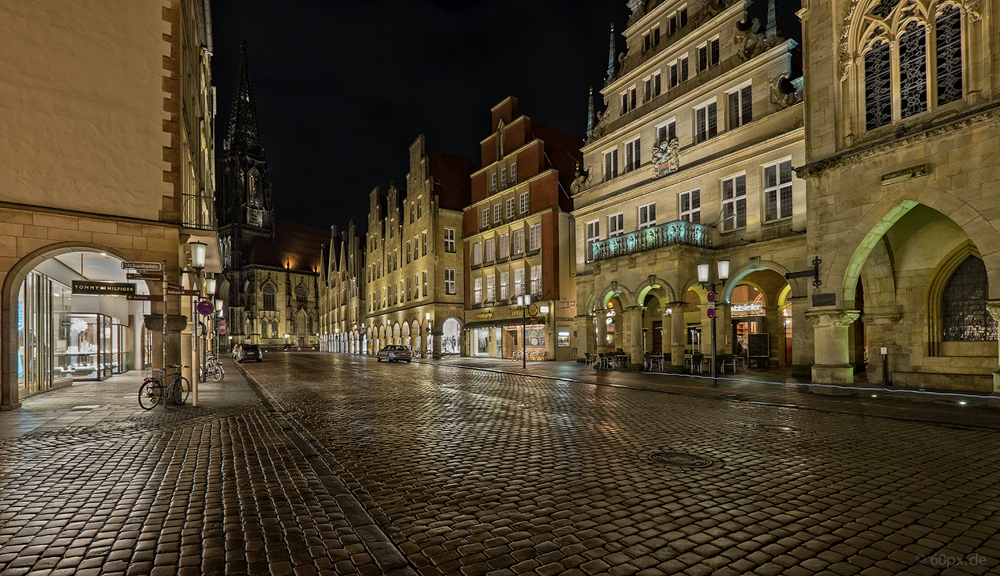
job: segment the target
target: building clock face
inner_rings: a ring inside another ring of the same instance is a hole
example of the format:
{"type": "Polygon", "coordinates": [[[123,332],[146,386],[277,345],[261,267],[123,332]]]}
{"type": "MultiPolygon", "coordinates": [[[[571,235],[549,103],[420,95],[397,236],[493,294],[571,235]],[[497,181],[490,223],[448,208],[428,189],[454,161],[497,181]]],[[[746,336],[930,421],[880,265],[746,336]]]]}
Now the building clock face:
{"type": "Polygon", "coordinates": [[[258,209],[249,209],[249,215],[248,219],[250,224],[259,227],[263,227],[263,211],[258,209]]]}

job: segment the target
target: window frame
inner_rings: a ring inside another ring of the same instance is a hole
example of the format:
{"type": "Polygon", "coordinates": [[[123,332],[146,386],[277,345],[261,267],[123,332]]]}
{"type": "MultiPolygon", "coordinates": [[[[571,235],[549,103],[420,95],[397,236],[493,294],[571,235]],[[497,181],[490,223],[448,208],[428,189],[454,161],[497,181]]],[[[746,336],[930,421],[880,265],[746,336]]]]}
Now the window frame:
{"type": "Polygon", "coordinates": [[[445,293],[448,295],[456,295],[455,286],[455,268],[446,268],[444,272],[445,272],[445,293]],[[449,272],[451,277],[449,279],[449,272]]]}
{"type": "Polygon", "coordinates": [[[700,213],[701,209],[700,194],[700,188],[694,188],[678,194],[678,219],[693,223],[700,224],[700,213]],[[683,209],[685,196],[687,198],[689,207],[686,211],[683,209]],[[693,199],[697,199],[697,206],[694,205],[693,199]]]}
{"type": "Polygon", "coordinates": [[[585,258],[586,262],[593,262],[593,249],[592,247],[594,243],[600,241],[600,219],[585,222],[585,239],[585,258]]]}
{"type": "Polygon", "coordinates": [[[540,223],[529,226],[529,251],[541,250],[541,237],[542,227],[540,223]]]}
{"type": "Polygon", "coordinates": [[[456,229],[452,228],[444,228],[444,248],[446,253],[456,253],[456,238],[455,233],[456,229]]]}
{"type": "Polygon", "coordinates": [[[622,173],[632,172],[641,168],[641,136],[636,136],[636,137],[624,143],[625,168],[622,173]]]}
{"type": "Polygon", "coordinates": [[[525,253],[524,230],[525,229],[522,228],[514,230],[512,236],[512,255],[521,255],[525,253]]]}
{"type": "Polygon", "coordinates": [[[702,103],[694,107],[695,144],[699,144],[710,140],[718,135],[718,117],[717,98],[713,98],[702,103]],[[698,113],[703,110],[705,111],[705,129],[703,133],[698,113]],[[709,124],[710,117],[714,122],[709,124]]]}
{"type": "Polygon", "coordinates": [[[762,194],[764,202],[764,222],[774,222],[791,218],[794,214],[794,184],[795,174],[791,167],[791,158],[787,158],[762,166],[761,180],[762,184],[762,194]],[[789,181],[781,183],[781,168],[782,164],[788,164],[789,181]],[[773,167],[775,171],[775,186],[768,186],[767,170],[773,167]],[[786,187],[789,192],[787,200],[787,216],[781,216],[786,205],[782,202],[781,193],[786,187]],[[774,192],[774,218],[769,218],[771,201],[770,194],[774,192]]]}
{"type": "Polygon", "coordinates": [[[603,160],[603,168],[604,172],[603,177],[603,182],[608,182],[615,178],[619,175],[618,156],[618,150],[617,146],[603,152],[602,156],[603,160]]]}
{"type": "Polygon", "coordinates": [[[637,212],[638,230],[642,230],[656,225],[656,202],[652,202],[637,207],[637,212]],[[646,213],[644,218],[643,212],[645,208],[646,213]]]}
{"type": "Polygon", "coordinates": [[[620,236],[624,234],[624,229],[623,225],[624,217],[624,212],[621,212],[607,216],[608,226],[608,238],[620,236]],[[614,222],[614,227],[611,223],[614,222]]]}
{"type": "Polygon", "coordinates": [[[747,222],[747,196],[746,173],[744,172],[720,179],[720,199],[722,227],[722,232],[730,232],[746,228],[747,222]],[[726,182],[730,182],[732,187],[732,197],[727,199],[725,195],[726,182]],[[738,184],[742,178],[742,194],[738,194],[738,184]],[[732,218],[727,217],[727,207],[730,207],[732,212],[732,218]],[[740,219],[740,207],[742,207],[742,222],[740,219]],[[734,222],[729,224],[731,218],[734,222]]]}
{"type": "Polygon", "coordinates": [[[519,199],[519,214],[525,214],[529,213],[530,209],[530,191],[527,191],[520,194],[519,199]]]}
{"type": "Polygon", "coordinates": [[[727,121],[728,129],[731,130],[741,127],[751,122],[753,118],[752,111],[752,82],[749,81],[728,91],[727,92],[727,121]],[[733,114],[733,110],[734,96],[736,105],[736,115],[733,114]]]}
{"type": "Polygon", "coordinates": [[[476,266],[480,266],[483,262],[482,242],[475,242],[473,245],[473,254],[472,256],[473,260],[472,265],[476,266]]]}

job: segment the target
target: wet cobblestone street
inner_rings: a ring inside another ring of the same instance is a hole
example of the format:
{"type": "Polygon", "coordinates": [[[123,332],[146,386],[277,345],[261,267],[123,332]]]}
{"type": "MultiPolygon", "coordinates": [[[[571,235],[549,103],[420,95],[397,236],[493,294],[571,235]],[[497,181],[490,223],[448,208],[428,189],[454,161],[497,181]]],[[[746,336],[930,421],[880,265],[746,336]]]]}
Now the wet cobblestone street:
{"type": "Polygon", "coordinates": [[[264,363],[243,366],[249,385],[229,362],[226,382],[202,385],[200,406],[142,411],[135,402],[138,375],[75,386],[29,398],[20,411],[0,414],[0,568],[4,574],[589,574],[791,574],[1000,574],[1000,445],[988,411],[971,425],[958,411],[936,423],[700,397],[630,385],[627,377],[605,386],[576,366],[547,363],[545,379],[504,369],[479,370],[440,363],[386,364],[370,358],[323,354],[268,354],[264,363]]]}

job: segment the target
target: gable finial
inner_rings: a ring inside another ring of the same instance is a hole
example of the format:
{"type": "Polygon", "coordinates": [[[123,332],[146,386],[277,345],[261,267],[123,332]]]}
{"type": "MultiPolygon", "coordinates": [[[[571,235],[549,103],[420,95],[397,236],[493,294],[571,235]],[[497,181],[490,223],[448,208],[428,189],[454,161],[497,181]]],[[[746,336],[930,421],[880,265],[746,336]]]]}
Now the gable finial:
{"type": "Polygon", "coordinates": [[[615,51],[616,45],[615,41],[614,26],[613,21],[611,24],[609,56],[609,61],[606,81],[610,82],[614,79],[615,73],[615,51]]]}

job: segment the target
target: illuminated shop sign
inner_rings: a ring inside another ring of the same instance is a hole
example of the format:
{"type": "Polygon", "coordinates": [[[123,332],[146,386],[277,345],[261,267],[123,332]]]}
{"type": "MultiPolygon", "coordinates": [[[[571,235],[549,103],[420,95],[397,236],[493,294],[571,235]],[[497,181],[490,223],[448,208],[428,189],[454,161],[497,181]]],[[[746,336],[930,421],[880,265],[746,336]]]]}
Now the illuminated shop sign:
{"type": "Polygon", "coordinates": [[[760,304],[754,303],[750,303],[748,304],[734,304],[731,308],[731,312],[757,312],[761,311],[764,307],[760,304]]]}
{"type": "Polygon", "coordinates": [[[72,280],[72,293],[83,295],[113,295],[126,296],[135,294],[135,283],[106,282],[88,281],[72,280]]]}

